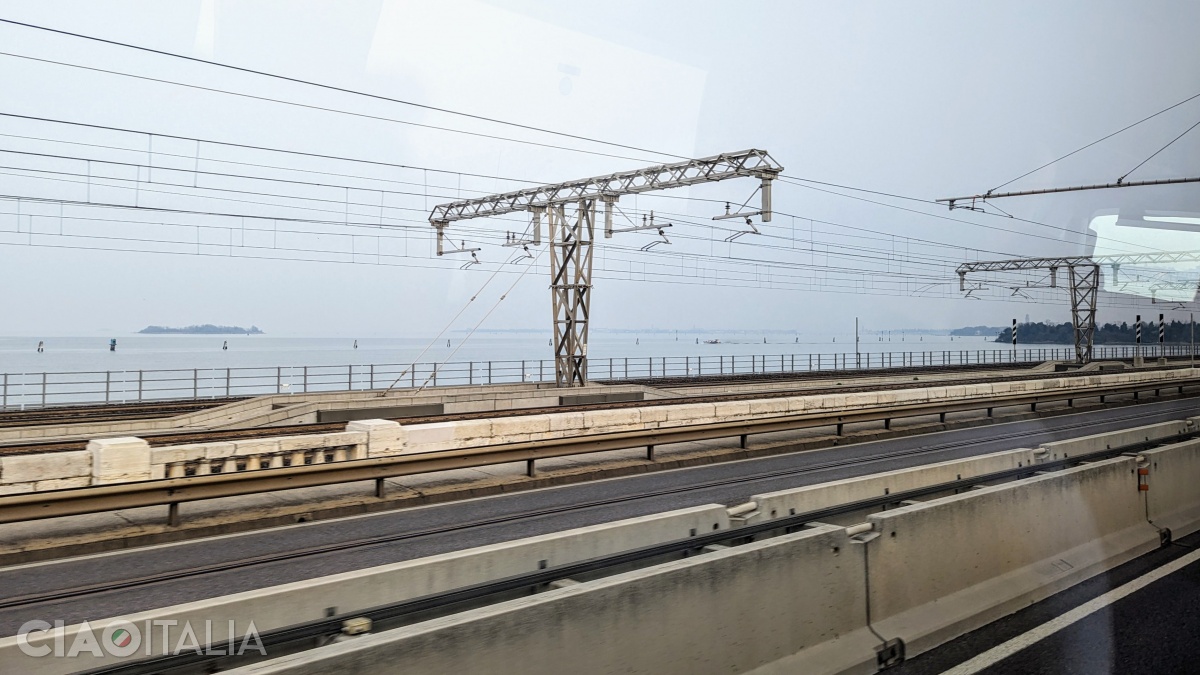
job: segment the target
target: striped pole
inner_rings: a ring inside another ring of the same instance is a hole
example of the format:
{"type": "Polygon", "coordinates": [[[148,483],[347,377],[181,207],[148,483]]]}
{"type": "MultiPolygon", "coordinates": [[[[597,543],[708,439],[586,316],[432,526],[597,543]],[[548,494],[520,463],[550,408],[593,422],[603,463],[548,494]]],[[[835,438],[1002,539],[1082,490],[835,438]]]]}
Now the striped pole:
{"type": "Polygon", "coordinates": [[[1135,364],[1141,359],[1142,327],[1142,322],[1141,315],[1136,315],[1135,334],[1135,339],[1136,343],[1135,348],[1135,364]]]}
{"type": "Polygon", "coordinates": [[[1014,317],[1012,324],[1012,331],[1011,335],[1012,339],[1012,352],[1011,354],[1013,363],[1016,361],[1017,345],[1017,321],[1014,317]]]}
{"type": "Polygon", "coordinates": [[[1159,318],[1159,346],[1160,344],[1159,354],[1160,358],[1164,356],[1165,338],[1165,328],[1164,315],[1160,313],[1159,318]]]}

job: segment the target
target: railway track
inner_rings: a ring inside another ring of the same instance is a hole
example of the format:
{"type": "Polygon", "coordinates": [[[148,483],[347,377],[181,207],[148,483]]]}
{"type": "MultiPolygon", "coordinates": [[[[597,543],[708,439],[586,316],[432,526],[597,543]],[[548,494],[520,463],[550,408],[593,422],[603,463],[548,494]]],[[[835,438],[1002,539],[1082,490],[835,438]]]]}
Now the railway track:
{"type": "Polygon", "coordinates": [[[128,403],[81,406],[68,406],[0,412],[0,428],[7,428],[51,424],[149,419],[183,414],[200,411],[243,400],[245,396],[198,400],[128,403]]]}
{"type": "MultiPolygon", "coordinates": [[[[858,393],[913,388],[912,381],[864,386],[836,386],[826,389],[795,389],[631,401],[555,406],[398,418],[403,424],[415,424],[501,418],[552,413],[581,412],[602,409],[623,409],[698,403],[715,403],[745,400],[756,400],[828,393],[858,393]]],[[[211,431],[140,433],[139,437],[148,441],[152,447],[224,441],[243,440],[268,437],[339,432],[345,430],[345,422],[293,424],[286,427],[265,427],[211,431]]],[[[85,450],[87,445],[87,440],[34,442],[0,445],[0,456],[11,455],[85,450]]],[[[1082,372],[1069,371],[1046,373],[1027,373],[1009,376],[956,379],[952,384],[959,385],[1081,377],[1096,375],[1094,371],[1082,372]]],[[[1149,370],[1169,370],[1185,366],[1169,365],[1139,369],[1139,373],[1149,370]]],[[[922,387],[937,383],[923,382],[922,387]]]]}

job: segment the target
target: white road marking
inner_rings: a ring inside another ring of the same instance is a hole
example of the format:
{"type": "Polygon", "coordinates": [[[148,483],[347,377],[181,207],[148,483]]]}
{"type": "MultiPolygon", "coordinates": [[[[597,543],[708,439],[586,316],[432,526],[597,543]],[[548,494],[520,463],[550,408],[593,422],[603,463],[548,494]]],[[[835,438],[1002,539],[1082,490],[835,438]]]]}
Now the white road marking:
{"type": "Polygon", "coordinates": [[[972,658],[947,671],[941,675],[972,675],[1073,624],[1156,581],[1200,560],[1200,549],[1155,569],[1115,589],[1109,591],[1057,617],[972,658]]]}

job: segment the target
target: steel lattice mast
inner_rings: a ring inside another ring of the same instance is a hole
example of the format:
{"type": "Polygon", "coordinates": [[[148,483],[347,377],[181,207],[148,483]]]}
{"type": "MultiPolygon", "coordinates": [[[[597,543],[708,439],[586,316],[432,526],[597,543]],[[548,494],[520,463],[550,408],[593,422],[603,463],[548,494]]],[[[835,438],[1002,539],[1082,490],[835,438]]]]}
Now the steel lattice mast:
{"type": "Polygon", "coordinates": [[[960,280],[960,291],[966,291],[967,273],[1033,270],[1050,270],[1050,287],[1057,287],[1057,270],[1066,267],[1069,274],[1069,285],[1077,362],[1086,363],[1092,359],[1097,295],[1100,284],[1100,269],[1102,265],[1111,266],[1114,281],[1122,265],[1163,264],[1200,261],[1200,251],[1160,251],[1151,253],[1093,256],[1071,256],[970,262],[962,264],[956,270],[960,280]]]}
{"type": "Polygon", "coordinates": [[[455,221],[526,211],[532,215],[532,239],[510,243],[541,244],[541,217],[546,216],[549,234],[556,382],[560,387],[581,386],[587,383],[587,356],[592,268],[592,245],[594,240],[597,200],[604,205],[605,237],[613,235],[612,207],[623,196],[744,177],[760,179],[761,207],[758,211],[725,215],[743,217],[760,216],[762,223],[771,221],[771,182],[783,170],[766,151],[751,149],[680,162],[514,191],[439,205],[432,210],[429,221],[437,231],[437,255],[458,252],[444,249],[445,229],[455,221]]]}

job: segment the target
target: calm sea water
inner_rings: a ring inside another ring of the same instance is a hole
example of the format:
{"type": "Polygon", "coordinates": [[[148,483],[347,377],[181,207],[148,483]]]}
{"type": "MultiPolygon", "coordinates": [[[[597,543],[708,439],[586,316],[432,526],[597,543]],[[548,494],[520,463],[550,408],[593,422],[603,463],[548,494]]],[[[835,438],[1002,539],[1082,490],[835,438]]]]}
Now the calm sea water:
{"type": "MultiPolygon", "coordinates": [[[[107,337],[0,337],[0,373],[163,370],[170,369],[391,364],[484,361],[548,360],[554,358],[547,334],[477,334],[460,347],[461,335],[452,335],[430,345],[431,338],[375,338],[353,339],[255,336],[137,335],[118,336],[117,351],[109,352],[107,337]],[[37,353],[39,339],[45,343],[45,352],[37,353]]],[[[609,333],[590,336],[589,359],[658,357],[854,353],[853,337],[821,338],[772,334],[762,335],[741,334],[711,337],[722,340],[720,344],[696,344],[710,336],[655,334],[642,335],[609,333]]],[[[859,347],[862,352],[1005,350],[1010,348],[989,338],[933,335],[882,338],[873,334],[862,338],[859,347]]],[[[1029,345],[1033,348],[1052,348],[1056,345],[1029,345]]]]}

